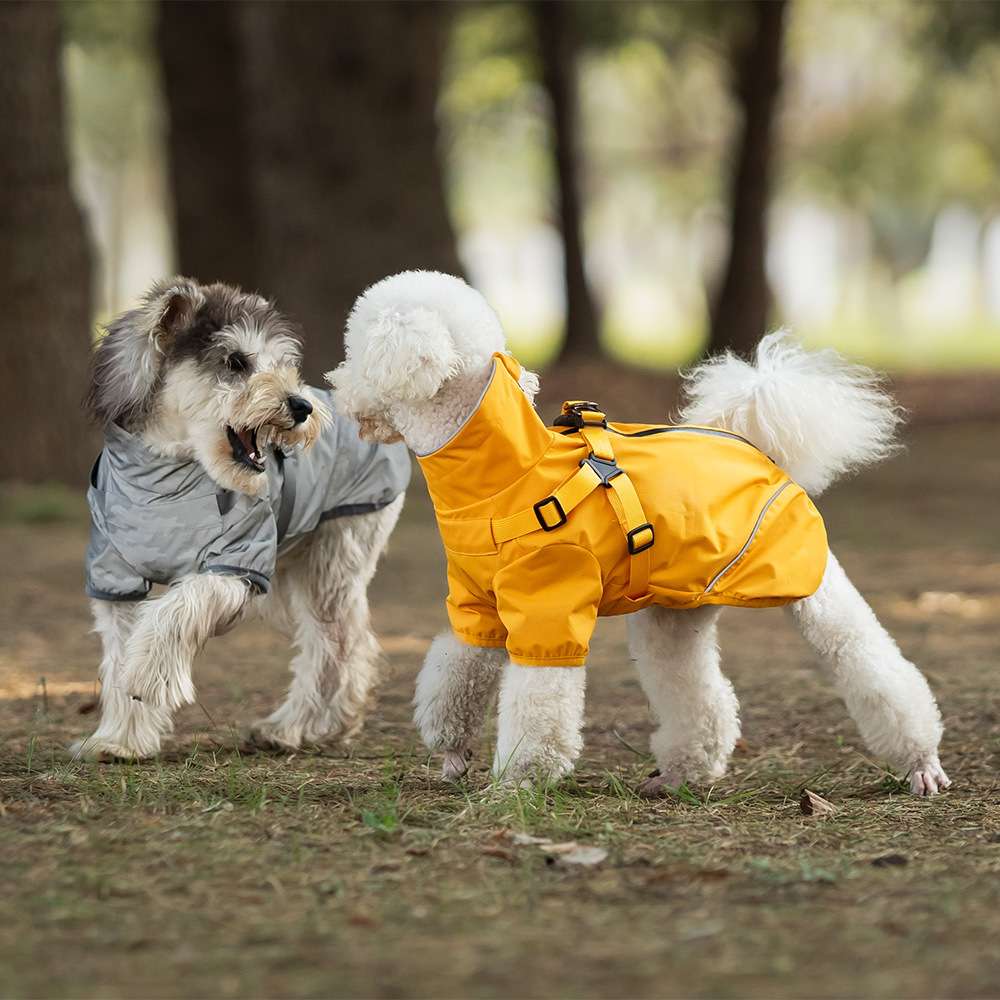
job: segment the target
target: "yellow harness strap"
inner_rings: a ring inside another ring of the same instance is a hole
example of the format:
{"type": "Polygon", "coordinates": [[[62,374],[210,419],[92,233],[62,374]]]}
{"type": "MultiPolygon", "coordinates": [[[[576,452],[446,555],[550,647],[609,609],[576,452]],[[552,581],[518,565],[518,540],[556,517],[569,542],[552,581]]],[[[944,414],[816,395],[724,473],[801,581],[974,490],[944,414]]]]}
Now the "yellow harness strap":
{"type": "Polygon", "coordinates": [[[553,531],[565,524],[571,511],[599,486],[609,489],[608,500],[625,535],[630,556],[628,597],[635,600],[646,595],[650,570],[650,552],[654,539],[653,527],[647,520],[635,487],[625,471],[617,465],[604,413],[591,404],[572,401],[563,404],[563,416],[574,421],[569,426],[577,426],[590,449],[590,454],[575,472],[548,496],[529,508],[511,516],[491,519],[494,542],[499,544],[539,530],[553,531]]]}

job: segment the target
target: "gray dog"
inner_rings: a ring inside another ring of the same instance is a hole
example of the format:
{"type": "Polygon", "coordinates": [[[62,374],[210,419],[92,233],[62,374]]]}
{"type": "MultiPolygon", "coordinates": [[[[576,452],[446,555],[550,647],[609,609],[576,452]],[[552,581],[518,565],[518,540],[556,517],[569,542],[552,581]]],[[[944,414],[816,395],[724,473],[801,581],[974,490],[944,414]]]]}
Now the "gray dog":
{"type": "Polygon", "coordinates": [[[140,307],[115,319],[96,351],[87,406],[106,431],[104,448],[95,465],[88,494],[92,522],[85,574],[96,626],[103,643],[101,717],[96,733],[72,747],[76,756],[143,758],[157,753],[177,708],[195,699],[191,664],[206,641],[253,613],[262,613],[294,641],[293,680],[285,702],[270,716],[253,724],[250,735],[258,744],[289,749],[355,734],[361,727],[375,677],[379,649],[370,626],[366,588],[401,510],[411,465],[403,446],[363,443],[353,422],[335,413],[330,394],[301,384],[300,345],[291,326],[268,300],[228,286],[178,278],[153,286],[140,307]],[[153,584],[169,585],[159,597],[152,594],[153,584]]]}

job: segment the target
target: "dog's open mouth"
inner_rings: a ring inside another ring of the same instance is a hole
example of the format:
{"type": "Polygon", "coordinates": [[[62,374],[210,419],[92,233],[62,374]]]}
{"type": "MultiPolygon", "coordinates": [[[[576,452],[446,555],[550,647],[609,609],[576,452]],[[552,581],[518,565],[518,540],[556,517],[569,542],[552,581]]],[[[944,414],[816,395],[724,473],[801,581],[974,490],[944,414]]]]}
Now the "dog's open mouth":
{"type": "Polygon", "coordinates": [[[258,473],[263,472],[265,457],[257,442],[257,428],[247,428],[235,429],[227,424],[226,431],[232,450],[232,454],[235,461],[258,473]]]}

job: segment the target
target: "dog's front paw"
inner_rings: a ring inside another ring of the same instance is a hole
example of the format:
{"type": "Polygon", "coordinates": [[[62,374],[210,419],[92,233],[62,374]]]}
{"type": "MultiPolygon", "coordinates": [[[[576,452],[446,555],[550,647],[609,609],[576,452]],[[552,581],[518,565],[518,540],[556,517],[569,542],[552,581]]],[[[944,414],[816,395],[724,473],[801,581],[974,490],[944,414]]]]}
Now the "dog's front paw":
{"type": "Polygon", "coordinates": [[[244,743],[248,749],[276,752],[291,752],[300,749],[302,742],[301,729],[293,729],[268,719],[261,719],[252,723],[245,735],[244,743]]]}
{"type": "Polygon", "coordinates": [[[641,782],[636,791],[639,796],[645,798],[657,798],[664,797],[676,790],[685,783],[685,777],[682,770],[670,769],[665,772],[657,771],[641,782]]]}
{"type": "Polygon", "coordinates": [[[451,782],[459,781],[467,772],[473,754],[467,749],[452,749],[444,752],[441,775],[443,780],[451,782]]]}
{"type": "Polygon", "coordinates": [[[73,760],[98,762],[99,763],[111,763],[123,761],[146,759],[154,754],[141,754],[136,751],[116,743],[94,737],[90,737],[74,742],[68,749],[73,760]]]}
{"type": "Polygon", "coordinates": [[[937,756],[936,755],[918,763],[912,768],[909,775],[910,789],[913,794],[921,796],[931,796],[948,788],[952,783],[945,772],[937,756]]]}
{"type": "Polygon", "coordinates": [[[643,797],[650,798],[662,797],[688,783],[713,783],[725,775],[727,768],[727,758],[698,749],[672,753],[666,761],[661,762],[657,770],[641,783],[637,789],[637,794],[643,797]]]}
{"type": "Polygon", "coordinates": [[[553,785],[573,771],[574,759],[549,748],[534,754],[523,753],[504,759],[499,756],[495,757],[493,767],[493,777],[497,784],[509,788],[521,788],[553,785]]]}

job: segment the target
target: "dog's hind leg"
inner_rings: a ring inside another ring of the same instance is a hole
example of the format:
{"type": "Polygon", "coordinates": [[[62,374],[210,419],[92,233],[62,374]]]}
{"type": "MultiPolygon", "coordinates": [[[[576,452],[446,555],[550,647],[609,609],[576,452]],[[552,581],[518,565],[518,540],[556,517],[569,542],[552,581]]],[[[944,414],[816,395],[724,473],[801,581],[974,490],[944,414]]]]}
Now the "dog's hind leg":
{"type": "Polygon", "coordinates": [[[710,781],[722,777],[740,732],[739,705],[730,681],[721,673],[717,634],[718,608],[709,607],[676,611],[653,606],[629,617],[629,648],[636,663],[641,684],[658,725],[651,738],[651,748],[660,773],[640,785],[640,795],[659,795],[688,781],[710,781]]]}
{"type": "Polygon", "coordinates": [[[831,668],[834,682],[870,751],[910,777],[911,790],[918,795],[931,795],[951,784],[938,759],[938,748],[943,729],[937,704],[922,673],[906,659],[831,553],[822,584],[815,594],[790,606],[802,634],[831,668]]]}
{"type": "Polygon", "coordinates": [[[69,750],[75,758],[98,760],[145,757],[158,753],[162,736],[172,731],[172,717],[168,710],[147,705],[130,697],[124,689],[123,682],[127,643],[135,624],[139,608],[136,602],[110,602],[95,600],[91,602],[96,631],[101,637],[103,652],[99,673],[101,684],[99,726],[91,736],[73,743],[69,750]]]}
{"type": "Polygon", "coordinates": [[[503,783],[517,785],[524,781],[538,780],[547,784],[571,772],[583,745],[582,733],[584,712],[586,671],[583,666],[525,666],[508,662],[503,671],[499,698],[497,743],[493,768],[494,777],[503,783]]]}
{"type": "Polygon", "coordinates": [[[349,739],[360,730],[370,703],[380,655],[379,646],[371,628],[367,589],[402,507],[402,496],[380,511],[323,521],[301,551],[293,552],[287,565],[279,566],[277,585],[285,590],[280,599],[292,624],[294,641],[298,651],[291,664],[293,680],[283,704],[268,717],[253,723],[249,740],[264,747],[291,749],[335,739],[349,739]]]}
{"type": "Polygon", "coordinates": [[[502,666],[508,656],[503,648],[469,646],[449,632],[438,636],[431,645],[417,679],[414,701],[414,719],[427,749],[444,752],[442,775],[446,780],[454,780],[465,774],[471,757],[472,744],[480,732],[489,702],[495,690],[502,666]]]}

